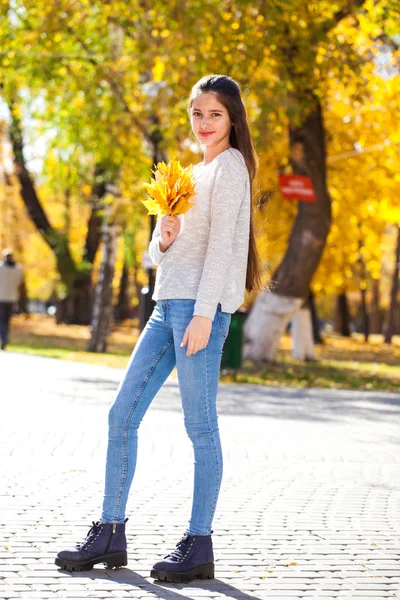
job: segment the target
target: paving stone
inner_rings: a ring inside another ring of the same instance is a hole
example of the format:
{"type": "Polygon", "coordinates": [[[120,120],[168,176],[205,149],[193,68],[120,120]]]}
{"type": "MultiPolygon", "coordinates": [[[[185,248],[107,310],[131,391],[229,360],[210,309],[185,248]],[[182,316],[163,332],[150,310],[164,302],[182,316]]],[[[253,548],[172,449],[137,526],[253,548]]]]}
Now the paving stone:
{"type": "Polygon", "coordinates": [[[352,597],[357,598],[361,597],[366,598],[366,597],[373,598],[391,598],[395,597],[393,593],[389,592],[385,592],[378,590],[371,590],[369,591],[365,590],[361,591],[357,590],[355,590],[350,593],[352,593],[352,597]]]}
{"type": "Polygon", "coordinates": [[[102,600],[104,599],[113,598],[113,596],[107,592],[102,592],[100,597],[95,591],[94,593],[86,592],[82,596],[81,592],[74,593],[74,592],[63,591],[53,595],[56,597],[61,598],[64,600],[72,599],[79,600],[83,598],[93,597],[94,598],[98,598],[102,600]]]}

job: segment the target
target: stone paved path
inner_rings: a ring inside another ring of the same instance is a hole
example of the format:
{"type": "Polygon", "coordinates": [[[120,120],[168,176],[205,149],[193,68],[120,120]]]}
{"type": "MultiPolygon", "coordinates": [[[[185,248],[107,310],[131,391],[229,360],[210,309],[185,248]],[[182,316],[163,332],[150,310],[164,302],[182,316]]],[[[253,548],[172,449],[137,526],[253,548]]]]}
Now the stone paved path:
{"type": "Polygon", "coordinates": [[[192,475],[191,447],[183,429],[177,381],[171,376],[154,401],[141,426],[138,467],[128,506],[129,567],[114,572],[101,566],[88,573],[65,574],[53,565],[56,550],[83,539],[92,521],[99,517],[103,486],[107,412],[122,374],[120,370],[6,353],[0,353],[1,434],[0,439],[1,482],[0,561],[0,599],[25,598],[99,599],[124,598],[173,600],[212,599],[271,600],[275,598],[400,598],[400,395],[239,386],[221,386],[219,397],[220,427],[224,445],[225,473],[214,528],[214,543],[216,554],[216,580],[185,585],[161,584],[148,577],[152,563],[172,549],[186,527],[190,506],[192,475]]]}

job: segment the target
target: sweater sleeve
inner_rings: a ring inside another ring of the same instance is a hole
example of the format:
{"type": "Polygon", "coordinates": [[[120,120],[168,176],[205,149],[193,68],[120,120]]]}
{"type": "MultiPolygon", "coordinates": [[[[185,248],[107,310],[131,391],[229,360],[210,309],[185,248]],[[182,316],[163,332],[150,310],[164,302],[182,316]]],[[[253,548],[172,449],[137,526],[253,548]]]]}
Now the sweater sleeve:
{"type": "Polygon", "coordinates": [[[169,250],[167,248],[166,252],[161,252],[159,244],[161,236],[160,219],[158,219],[154,230],[152,236],[149,246],[148,250],[152,261],[156,266],[159,265],[162,260],[169,250]]]}
{"type": "Polygon", "coordinates": [[[232,257],[235,232],[238,215],[243,199],[249,192],[249,179],[246,167],[242,165],[238,166],[230,161],[224,161],[218,168],[212,193],[211,208],[211,219],[208,245],[195,305],[193,314],[204,316],[214,320],[217,306],[225,285],[226,273],[232,257]]]}

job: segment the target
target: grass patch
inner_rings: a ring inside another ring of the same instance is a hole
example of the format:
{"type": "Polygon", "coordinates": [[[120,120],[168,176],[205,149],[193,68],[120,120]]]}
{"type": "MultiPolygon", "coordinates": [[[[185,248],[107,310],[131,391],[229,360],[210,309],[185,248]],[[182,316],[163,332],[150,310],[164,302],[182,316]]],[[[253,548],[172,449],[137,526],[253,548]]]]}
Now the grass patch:
{"type": "Polygon", "coordinates": [[[317,360],[313,362],[305,362],[296,360],[291,357],[291,340],[289,336],[285,336],[282,340],[276,363],[258,366],[249,361],[245,361],[240,369],[235,372],[223,372],[221,380],[226,382],[251,383],[276,386],[315,387],[338,389],[345,389],[400,392],[400,337],[395,338],[392,345],[385,344],[382,336],[371,336],[369,343],[364,343],[363,336],[355,334],[350,338],[345,338],[333,335],[326,338],[325,344],[318,346],[316,350],[317,360]]]}
{"type": "MultiPolygon", "coordinates": [[[[221,382],[254,383],[262,385],[305,387],[321,387],[326,388],[400,392],[400,337],[394,338],[392,346],[385,344],[382,336],[371,336],[368,343],[363,342],[363,336],[354,334],[350,339],[333,335],[326,338],[325,344],[317,347],[317,362],[303,362],[295,360],[291,357],[291,340],[288,335],[283,338],[276,363],[258,365],[246,360],[236,372],[222,371],[221,382]]],[[[12,326],[12,343],[8,346],[11,351],[100,365],[125,368],[140,333],[137,321],[132,320],[115,327],[110,335],[108,352],[103,354],[87,352],[87,344],[90,337],[90,327],[73,325],[56,325],[53,317],[33,315],[28,317],[22,316],[13,317],[12,326]]]]}
{"type": "Polygon", "coordinates": [[[32,315],[28,317],[22,316],[13,317],[11,342],[7,348],[11,351],[29,354],[99,365],[125,368],[140,333],[137,321],[127,321],[123,325],[115,327],[110,335],[107,353],[93,353],[86,350],[90,335],[90,326],[56,324],[54,318],[38,315],[32,315]]]}

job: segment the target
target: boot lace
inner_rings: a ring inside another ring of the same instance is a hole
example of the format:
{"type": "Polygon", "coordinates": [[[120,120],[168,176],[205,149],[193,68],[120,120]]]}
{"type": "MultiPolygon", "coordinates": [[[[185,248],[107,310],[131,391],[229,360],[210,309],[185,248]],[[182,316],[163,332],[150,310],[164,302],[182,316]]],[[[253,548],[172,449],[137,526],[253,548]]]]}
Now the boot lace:
{"type": "Polygon", "coordinates": [[[169,555],[168,555],[163,558],[169,558],[177,562],[181,561],[186,557],[188,549],[190,544],[191,538],[189,535],[184,535],[181,539],[176,545],[176,549],[172,551],[169,555]]]}
{"type": "Polygon", "coordinates": [[[92,541],[98,534],[100,530],[100,523],[96,523],[93,521],[91,526],[83,543],[78,543],[77,545],[77,549],[84,549],[86,545],[92,541]]]}

